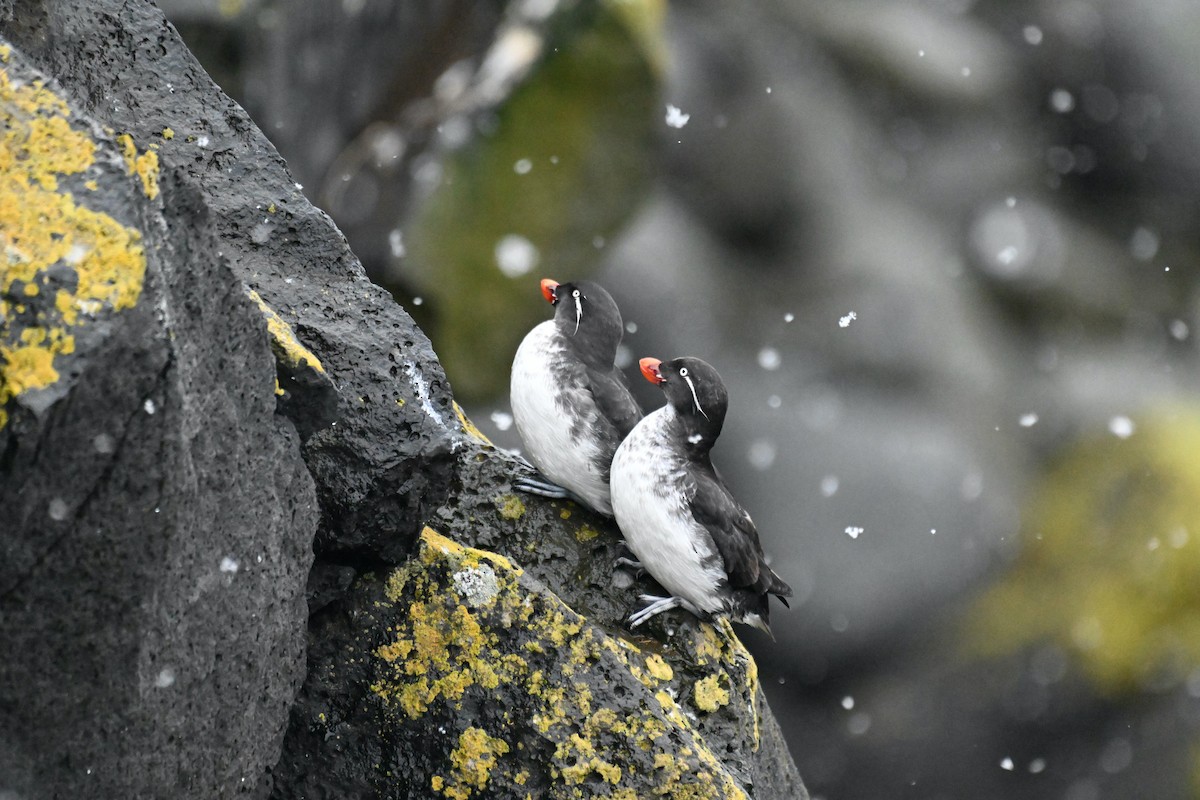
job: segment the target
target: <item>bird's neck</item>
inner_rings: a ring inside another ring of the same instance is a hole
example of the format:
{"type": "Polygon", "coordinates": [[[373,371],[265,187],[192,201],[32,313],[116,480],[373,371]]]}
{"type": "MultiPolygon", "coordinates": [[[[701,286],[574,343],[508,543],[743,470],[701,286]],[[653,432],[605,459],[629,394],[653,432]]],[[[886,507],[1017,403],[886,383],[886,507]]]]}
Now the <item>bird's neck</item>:
{"type": "Polygon", "coordinates": [[[720,428],[701,416],[697,415],[680,413],[669,403],[662,411],[667,417],[667,424],[671,430],[671,436],[681,443],[684,451],[691,461],[707,461],[709,452],[715,444],[720,428]]]}

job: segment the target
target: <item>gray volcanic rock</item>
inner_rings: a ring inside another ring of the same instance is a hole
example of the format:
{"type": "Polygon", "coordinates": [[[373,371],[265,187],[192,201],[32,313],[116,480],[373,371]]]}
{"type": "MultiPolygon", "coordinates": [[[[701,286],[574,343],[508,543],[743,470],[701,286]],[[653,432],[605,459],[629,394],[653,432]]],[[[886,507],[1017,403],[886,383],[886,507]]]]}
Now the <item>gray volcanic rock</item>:
{"type": "Polygon", "coordinates": [[[133,0],[29,0],[0,25],[6,145],[21,157],[0,163],[0,219],[12,256],[0,286],[0,498],[16,523],[1,536],[0,591],[0,795],[213,797],[229,795],[429,797],[437,775],[447,797],[491,785],[490,796],[523,796],[523,780],[555,797],[593,788],[628,798],[656,786],[684,796],[787,798],[806,796],[757,683],[756,667],[729,629],[670,616],[635,643],[620,626],[640,587],[610,567],[619,545],[615,526],[581,510],[512,496],[511,477],[529,467],[485,443],[460,413],[428,340],[388,294],[370,283],[329,218],[309,204],[262,133],[204,74],[153,5],[133,0]],[[607,707],[644,715],[650,728],[610,730],[607,707]],[[477,629],[482,650],[467,657],[458,632],[477,629]],[[543,627],[524,631],[512,621],[528,606],[543,627]],[[450,696],[463,668],[472,673],[461,698],[450,696]],[[509,559],[441,538],[425,525],[509,559]],[[37,87],[35,69],[57,80],[47,92],[37,87]],[[406,783],[386,773],[399,766],[415,770],[406,783]],[[424,681],[447,689],[420,701],[424,681]],[[479,771],[505,757],[495,780],[479,771]],[[572,747],[555,767],[543,755],[572,747]]]}
{"type": "Polygon", "coordinates": [[[282,720],[304,673],[303,594],[317,521],[316,497],[292,424],[275,413],[274,364],[263,319],[220,254],[221,244],[200,196],[167,171],[156,184],[155,160],[68,107],[67,93],[36,70],[26,52],[6,46],[0,52],[0,98],[5,134],[0,226],[10,248],[0,293],[0,397],[8,401],[0,429],[0,529],[0,794],[9,797],[214,797],[253,784],[278,755],[282,720]]]}

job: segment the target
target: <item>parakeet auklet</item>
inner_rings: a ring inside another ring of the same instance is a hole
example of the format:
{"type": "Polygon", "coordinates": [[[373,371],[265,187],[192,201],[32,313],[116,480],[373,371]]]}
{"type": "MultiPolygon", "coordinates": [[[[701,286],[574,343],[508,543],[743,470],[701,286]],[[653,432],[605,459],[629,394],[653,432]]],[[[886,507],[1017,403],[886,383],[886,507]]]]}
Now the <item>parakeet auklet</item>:
{"type": "Polygon", "coordinates": [[[611,466],[611,496],[614,515],[628,545],[648,573],[669,593],[669,597],[641,596],[646,606],[628,619],[634,628],[659,613],[681,606],[704,620],[723,615],[770,633],[768,595],[775,594],[785,605],[793,590],[767,566],[754,522],[744,508],[735,500],[712,464],[709,453],[721,431],[729,397],[717,370],[698,358],[680,358],[665,363],[651,357],[640,361],[642,375],[665,390],[667,405],[645,417],[618,447],[611,466]]]}
{"type": "Polygon", "coordinates": [[[607,516],[612,515],[609,487],[610,464],[618,444],[642,417],[642,412],[614,361],[623,330],[621,314],[609,293],[593,282],[560,283],[544,278],[540,286],[545,299],[556,306],[555,317],[534,327],[519,346],[512,366],[510,396],[514,420],[529,459],[547,481],[524,478],[513,482],[518,489],[543,496],[574,499],[607,516]]]}

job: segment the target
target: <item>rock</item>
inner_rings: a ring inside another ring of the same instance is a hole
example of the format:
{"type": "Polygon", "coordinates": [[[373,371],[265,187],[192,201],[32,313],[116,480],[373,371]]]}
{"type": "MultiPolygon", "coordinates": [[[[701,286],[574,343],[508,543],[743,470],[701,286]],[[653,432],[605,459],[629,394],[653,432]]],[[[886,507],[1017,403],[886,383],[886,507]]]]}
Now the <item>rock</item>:
{"type": "Polygon", "coordinates": [[[645,650],[580,616],[508,558],[462,546],[426,528],[417,557],[392,572],[362,575],[345,605],[314,617],[309,680],[296,708],[284,758],[276,770],[276,798],[355,796],[398,797],[650,797],[804,797],[797,775],[760,771],[763,761],[752,756],[776,735],[761,730],[755,704],[763,702],[753,662],[727,624],[690,626],[678,633],[693,658],[685,665],[662,656],[652,640],[645,650]]]}
{"type": "Polygon", "coordinates": [[[254,783],[278,757],[285,717],[304,672],[304,589],[318,517],[315,492],[292,423],[275,412],[274,364],[265,323],[221,253],[213,219],[198,193],[158,165],[156,152],[110,133],[74,107],[69,92],[37,70],[29,54],[0,40],[0,106],[5,140],[0,150],[0,231],[8,256],[0,278],[0,502],[6,512],[0,539],[0,721],[0,796],[25,798],[150,796],[215,797],[254,783]]]}
{"type": "Polygon", "coordinates": [[[460,795],[487,785],[517,790],[522,770],[552,795],[597,781],[641,793],[646,786],[691,787],[706,796],[805,797],[804,788],[757,685],[754,664],[726,627],[673,616],[649,626],[650,638],[631,640],[620,624],[645,586],[614,588],[615,526],[582,510],[512,495],[511,478],[529,467],[488,445],[459,410],[429,341],[386,292],[371,284],[329,218],[306,202],[262,132],[204,74],[153,5],[135,0],[27,0],[0,27],[5,92],[40,99],[3,103],[6,137],[28,156],[0,163],[0,213],[19,219],[3,278],[0,498],[17,523],[0,541],[0,640],[12,654],[0,676],[0,795],[216,797],[240,792],[342,796],[351,785],[373,796],[405,796],[402,783],[382,782],[380,754],[429,778],[411,795],[460,795]],[[455,624],[474,618],[490,658],[513,668],[504,682],[474,676],[461,709],[431,696],[418,720],[401,702],[411,678],[457,664],[460,646],[414,636],[423,610],[455,624]],[[514,712],[559,695],[582,709],[576,669],[594,666],[594,696],[641,713],[656,734],[634,742],[582,716],[560,717],[545,730],[514,712]],[[518,630],[503,616],[529,601],[531,630],[518,630]],[[493,555],[420,533],[429,524],[493,555]],[[72,245],[101,241],[112,253],[91,260],[72,245]],[[550,648],[568,627],[582,655],[550,648]],[[541,755],[567,747],[553,770],[541,755]],[[488,714],[506,704],[513,727],[488,714]],[[37,69],[59,81],[38,90],[37,69]],[[314,775],[305,765],[328,764],[334,771],[314,775]],[[404,658],[402,639],[423,644],[404,658]]]}

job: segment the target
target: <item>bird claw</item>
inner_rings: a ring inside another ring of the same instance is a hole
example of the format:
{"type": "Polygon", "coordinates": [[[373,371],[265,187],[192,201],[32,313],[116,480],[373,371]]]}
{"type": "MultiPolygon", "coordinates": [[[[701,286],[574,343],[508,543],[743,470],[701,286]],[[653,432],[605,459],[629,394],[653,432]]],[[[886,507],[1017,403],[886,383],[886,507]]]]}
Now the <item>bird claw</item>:
{"type": "Polygon", "coordinates": [[[574,499],[573,495],[566,489],[551,482],[529,477],[519,477],[513,481],[513,488],[531,494],[552,499],[574,499]]]}
{"type": "Polygon", "coordinates": [[[680,599],[672,596],[663,597],[648,595],[641,595],[639,599],[648,605],[630,616],[628,620],[631,628],[637,627],[652,617],[680,606],[680,599]]]}
{"type": "Polygon", "coordinates": [[[641,562],[622,556],[614,560],[614,567],[618,568],[623,567],[628,567],[634,570],[637,576],[640,577],[646,572],[641,562]]]}
{"type": "Polygon", "coordinates": [[[582,507],[593,511],[604,516],[608,516],[603,512],[597,511],[586,501],[570,490],[544,479],[540,475],[536,478],[523,476],[514,479],[512,484],[515,489],[525,493],[550,499],[563,499],[568,500],[582,507]]]}

